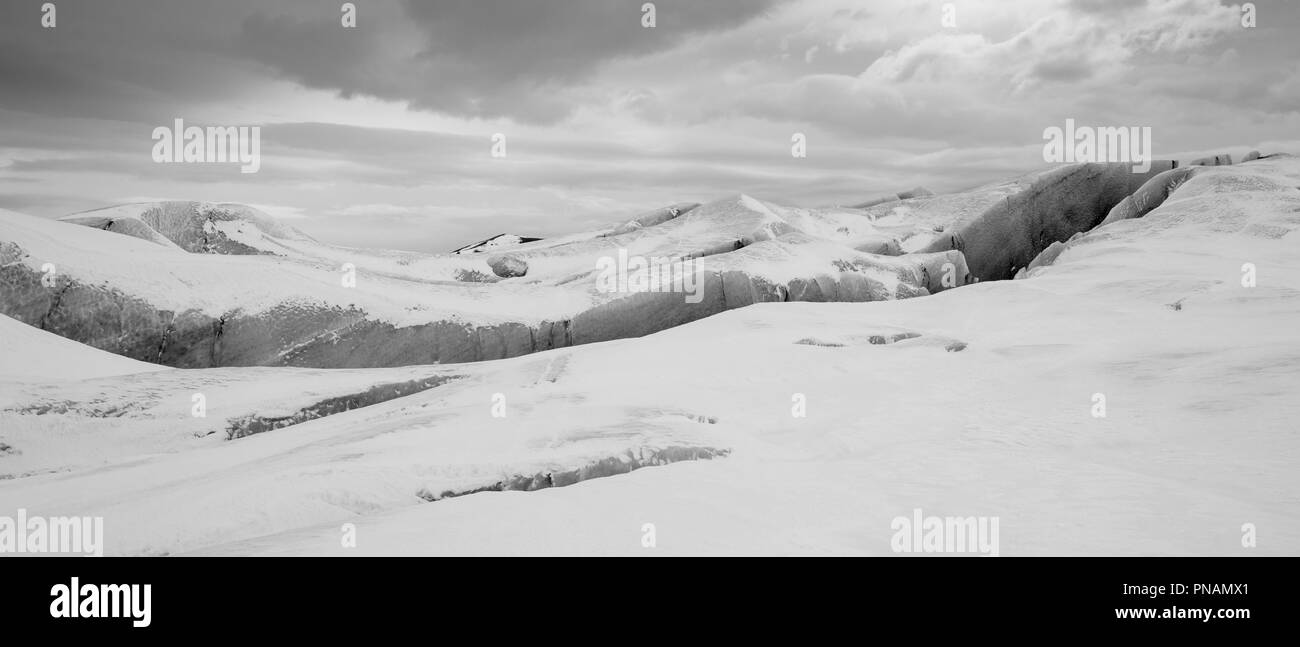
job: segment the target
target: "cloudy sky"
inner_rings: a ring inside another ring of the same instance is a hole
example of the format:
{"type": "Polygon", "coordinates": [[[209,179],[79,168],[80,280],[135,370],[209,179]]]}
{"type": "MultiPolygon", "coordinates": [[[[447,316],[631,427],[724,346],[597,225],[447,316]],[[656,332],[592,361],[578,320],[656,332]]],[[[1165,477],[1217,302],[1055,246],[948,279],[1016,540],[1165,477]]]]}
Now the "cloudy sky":
{"type": "Polygon", "coordinates": [[[56,28],[41,28],[41,0],[0,0],[0,207],[48,217],[125,202],[164,199],[240,202],[259,206],[322,240],[346,245],[442,251],[500,232],[545,236],[608,225],[646,209],[680,201],[705,201],[740,192],[799,206],[849,203],[918,185],[945,192],[1042,168],[1043,129],[1065,123],[1151,127],[1156,156],[1300,149],[1300,2],[1256,1],[1256,28],[1243,28],[1240,4],[1196,0],[955,0],[956,27],[943,25],[943,2],[918,0],[656,0],[654,29],[642,27],[644,0],[356,0],[357,27],[343,28],[339,2],[323,0],[126,0],[56,1],[56,28]],[[152,131],[180,117],[192,125],[261,125],[262,164],[258,174],[241,174],[237,164],[154,164],[152,131]],[[807,158],[790,156],[792,133],[807,137],[807,158]],[[506,158],[491,157],[494,133],[506,135],[506,158]]]}

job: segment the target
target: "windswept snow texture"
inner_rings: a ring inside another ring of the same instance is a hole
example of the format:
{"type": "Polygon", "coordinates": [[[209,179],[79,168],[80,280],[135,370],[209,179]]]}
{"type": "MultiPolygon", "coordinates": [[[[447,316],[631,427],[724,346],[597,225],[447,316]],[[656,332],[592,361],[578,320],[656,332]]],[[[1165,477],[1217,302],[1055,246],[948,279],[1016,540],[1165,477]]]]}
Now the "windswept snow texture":
{"type": "MultiPolygon", "coordinates": [[[[1201,167],[1145,216],[1119,220],[1077,236],[1026,280],[983,282],[921,298],[853,303],[762,303],[643,336],[458,366],[358,369],[232,368],[171,371],[6,385],[0,407],[0,441],[14,450],[0,456],[0,515],[22,506],[32,515],[103,515],[108,554],[359,555],[565,554],[626,555],[716,554],[891,555],[892,520],[920,508],[927,516],[998,516],[1000,555],[1294,555],[1300,545],[1300,435],[1300,288],[1300,165],[1295,158],[1269,157],[1238,166],[1201,167]],[[430,388],[231,440],[221,432],[232,418],[286,416],[371,389],[415,380],[436,381],[430,388]],[[207,418],[190,414],[195,392],[206,394],[207,418]],[[1257,546],[1242,547],[1243,524],[1258,528],[1257,546]],[[355,548],[341,542],[344,523],[356,524],[355,548]],[[1094,417],[1096,394],[1106,397],[1105,417],[1094,417]],[[642,545],[651,525],[656,545],[642,545]]],[[[703,206],[667,222],[724,210],[748,221],[742,230],[772,233],[731,254],[777,255],[836,242],[783,228],[794,214],[733,203],[703,206]]],[[[927,197],[896,206],[924,213],[927,197]]],[[[42,334],[32,344],[62,344],[42,334]]]]}

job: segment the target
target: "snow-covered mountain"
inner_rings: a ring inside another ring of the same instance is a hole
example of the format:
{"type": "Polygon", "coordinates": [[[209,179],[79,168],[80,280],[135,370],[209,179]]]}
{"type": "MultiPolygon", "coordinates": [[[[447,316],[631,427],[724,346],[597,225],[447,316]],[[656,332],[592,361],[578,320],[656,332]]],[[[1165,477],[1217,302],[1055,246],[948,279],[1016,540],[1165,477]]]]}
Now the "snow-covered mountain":
{"type": "Polygon", "coordinates": [[[282,253],[285,241],[315,242],[308,235],[253,207],[230,203],[215,204],[198,202],[165,201],[161,202],[127,204],[68,215],[61,220],[136,237],[166,246],[175,246],[188,252],[222,254],[249,254],[282,253]]]}
{"type": "MultiPolygon", "coordinates": [[[[902,246],[964,244],[975,266],[997,270],[1042,244],[1018,280],[990,280],[918,298],[851,303],[762,303],[630,338],[470,364],[332,370],[278,367],[155,370],[0,318],[0,331],[23,333],[8,346],[0,399],[0,509],[26,508],[32,515],[103,515],[108,554],[891,554],[891,520],[919,508],[936,515],[1000,517],[1000,554],[1289,554],[1300,544],[1300,491],[1293,476],[1300,449],[1294,422],[1300,414],[1300,289],[1300,159],[1278,156],[1153,178],[1138,191],[1160,204],[1097,206],[1086,199],[1089,185],[1108,202],[1118,194],[1104,168],[1052,175],[967,198],[982,205],[940,227],[940,195],[879,205],[860,217],[885,221],[902,246]],[[1056,244],[1028,236],[1097,217],[1108,222],[1056,244]],[[981,229],[1019,223],[1026,234],[986,253],[981,229]],[[1242,548],[1240,527],[1248,522],[1262,531],[1257,548],[1242,548]],[[355,548],[338,541],[343,522],[358,528],[355,548]],[[194,395],[204,395],[206,417],[194,416],[194,395]],[[653,549],[642,546],[648,523],[658,539],[653,549]],[[45,366],[29,374],[9,361],[45,366]],[[115,365],[78,373],[92,361],[115,365]]],[[[873,233],[848,210],[802,212],[738,197],[699,207],[626,240],[649,252],[680,235],[678,248],[709,250],[730,237],[751,237],[741,249],[702,258],[743,273],[772,262],[797,276],[825,258],[858,252],[845,244],[873,233]],[[661,237],[647,232],[690,216],[661,237]],[[730,228],[725,236],[705,226],[710,218],[730,228]]],[[[143,240],[3,214],[4,233],[35,257],[73,246],[133,289],[202,276],[164,253],[191,259],[206,272],[213,256],[188,254],[143,240]],[[111,235],[166,272],[136,276],[102,259],[111,235]]],[[[275,267],[312,285],[303,266],[260,256],[217,258],[260,271],[275,267]]],[[[530,268],[566,268],[558,247],[524,254],[530,268]]],[[[525,275],[481,287],[569,290],[525,275]]],[[[594,239],[570,243],[583,255],[605,249],[594,239]]]]}
{"type": "Polygon", "coordinates": [[[478,242],[467,245],[452,251],[451,253],[465,255],[504,251],[522,244],[542,240],[537,237],[528,237],[502,233],[478,242]]]}

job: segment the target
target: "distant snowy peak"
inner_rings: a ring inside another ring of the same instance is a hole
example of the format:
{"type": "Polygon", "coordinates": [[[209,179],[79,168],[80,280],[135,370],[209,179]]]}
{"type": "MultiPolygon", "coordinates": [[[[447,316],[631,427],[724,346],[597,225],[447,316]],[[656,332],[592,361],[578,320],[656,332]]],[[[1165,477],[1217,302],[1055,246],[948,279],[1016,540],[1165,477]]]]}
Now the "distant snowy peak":
{"type": "Polygon", "coordinates": [[[450,253],[464,255],[503,251],[523,244],[543,240],[538,237],[527,237],[503,233],[475,243],[454,250],[450,253]]]}
{"type": "Polygon", "coordinates": [[[234,203],[214,203],[183,201],[165,201],[121,205],[64,216],[61,220],[136,237],[168,247],[176,247],[192,253],[248,255],[284,253],[281,241],[313,241],[310,236],[253,207],[234,203]]]}

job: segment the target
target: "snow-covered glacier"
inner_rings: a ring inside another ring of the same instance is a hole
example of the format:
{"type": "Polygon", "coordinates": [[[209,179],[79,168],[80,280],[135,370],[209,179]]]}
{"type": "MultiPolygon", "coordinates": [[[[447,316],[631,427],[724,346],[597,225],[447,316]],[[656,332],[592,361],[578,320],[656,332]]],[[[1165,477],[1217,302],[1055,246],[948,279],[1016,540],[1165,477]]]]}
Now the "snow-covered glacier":
{"type": "Polygon", "coordinates": [[[32,515],[103,515],[108,554],[890,554],[890,520],[915,510],[1001,518],[1001,554],[1242,554],[1241,525],[1261,528],[1256,554],[1288,554],[1300,543],[1300,484],[1292,477],[1300,451],[1295,422],[1300,412],[1300,260],[1300,160],[1279,154],[1235,165],[1172,168],[1125,176],[1104,165],[1077,165],[950,195],[919,194],[854,208],[799,209],[741,196],[612,221],[610,230],[498,247],[474,256],[373,252],[328,246],[259,218],[203,219],[168,227],[159,213],[212,214],[205,206],[134,207],[68,223],[0,213],[4,314],[0,321],[0,509],[23,507],[32,515]],[[606,294],[592,288],[597,260],[620,251],[696,259],[705,298],[693,305],[673,293],[606,294]],[[506,254],[528,270],[502,279],[487,262],[506,254]],[[938,282],[945,263],[961,269],[956,290],[938,282]],[[341,264],[356,266],[357,288],[339,286],[341,264]],[[340,527],[355,526],[356,546],[340,543],[340,527]],[[641,543],[648,523],[656,530],[653,551],[641,543]],[[466,330],[463,342],[437,325],[466,330]]]}

